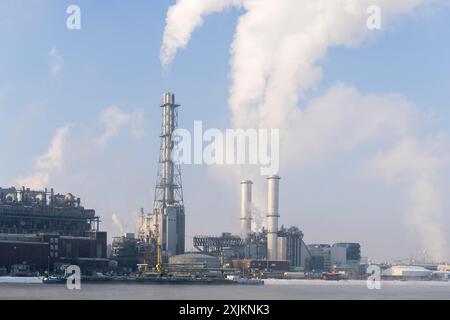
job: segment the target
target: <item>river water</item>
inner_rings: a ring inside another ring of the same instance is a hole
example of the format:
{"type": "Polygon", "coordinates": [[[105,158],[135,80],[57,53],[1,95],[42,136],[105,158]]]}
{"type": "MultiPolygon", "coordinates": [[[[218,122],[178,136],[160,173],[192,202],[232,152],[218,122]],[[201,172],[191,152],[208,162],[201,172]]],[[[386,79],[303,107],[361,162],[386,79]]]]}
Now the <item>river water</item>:
{"type": "Polygon", "coordinates": [[[382,281],[380,290],[368,290],[365,281],[341,281],[337,282],[317,280],[266,280],[266,284],[262,286],[244,286],[238,285],[234,286],[214,285],[160,285],[138,284],[82,284],[81,290],[69,290],[63,285],[54,284],[50,285],[31,283],[0,283],[0,299],[92,299],[143,299],[150,300],[154,299],[209,300],[219,299],[224,300],[256,300],[297,299],[301,300],[314,299],[419,299],[443,299],[450,300],[450,282],[406,282],[382,281]]]}

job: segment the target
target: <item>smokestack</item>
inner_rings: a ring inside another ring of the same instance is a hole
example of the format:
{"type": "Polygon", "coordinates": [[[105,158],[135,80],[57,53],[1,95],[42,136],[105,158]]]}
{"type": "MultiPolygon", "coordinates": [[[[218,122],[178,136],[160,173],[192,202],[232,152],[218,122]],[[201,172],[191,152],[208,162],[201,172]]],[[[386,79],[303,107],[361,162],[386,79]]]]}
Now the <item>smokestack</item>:
{"type": "Polygon", "coordinates": [[[171,159],[171,154],[173,146],[172,135],[175,128],[175,95],[168,92],[164,94],[163,101],[163,112],[162,143],[162,158],[163,168],[162,177],[164,188],[164,206],[172,204],[174,199],[174,191],[173,187],[174,183],[174,167],[173,162],[171,159]]]}
{"type": "Polygon", "coordinates": [[[279,207],[279,183],[280,177],[276,175],[267,177],[268,183],[268,201],[267,224],[268,233],[267,238],[267,256],[268,260],[273,261],[278,261],[278,229],[279,207]]]}
{"type": "Polygon", "coordinates": [[[251,223],[252,217],[251,219],[252,203],[252,181],[248,180],[241,181],[241,207],[240,230],[240,234],[242,239],[247,239],[251,231],[251,223]]]}

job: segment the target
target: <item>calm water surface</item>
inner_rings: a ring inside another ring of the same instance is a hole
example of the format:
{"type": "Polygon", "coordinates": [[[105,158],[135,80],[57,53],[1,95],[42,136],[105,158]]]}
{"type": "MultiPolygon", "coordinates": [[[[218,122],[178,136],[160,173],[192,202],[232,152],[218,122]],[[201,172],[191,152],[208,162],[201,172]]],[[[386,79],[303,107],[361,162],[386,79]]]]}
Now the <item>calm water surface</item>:
{"type": "Polygon", "coordinates": [[[381,290],[368,290],[365,281],[341,281],[337,282],[304,280],[297,281],[275,280],[266,280],[266,286],[216,286],[194,285],[159,285],[137,284],[82,284],[81,290],[69,290],[63,285],[23,284],[14,284],[0,283],[0,299],[147,299],[196,299],[209,300],[218,299],[229,300],[252,299],[270,300],[275,299],[443,299],[450,300],[450,282],[382,282],[381,290]]]}

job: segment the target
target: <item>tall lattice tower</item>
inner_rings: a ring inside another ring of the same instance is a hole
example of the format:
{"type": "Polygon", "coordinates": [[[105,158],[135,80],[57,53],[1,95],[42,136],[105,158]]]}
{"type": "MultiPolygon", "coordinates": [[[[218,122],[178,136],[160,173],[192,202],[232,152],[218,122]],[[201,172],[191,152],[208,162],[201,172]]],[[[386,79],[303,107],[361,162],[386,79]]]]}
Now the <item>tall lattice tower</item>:
{"type": "Polygon", "coordinates": [[[179,105],[175,104],[175,95],[171,93],[165,93],[163,99],[163,104],[161,105],[162,113],[161,143],[157,177],[154,200],[154,216],[156,236],[165,257],[178,254],[184,253],[185,247],[185,212],[183,200],[183,195],[180,164],[172,156],[177,146],[177,140],[174,136],[174,132],[178,125],[178,111],[179,105]]]}

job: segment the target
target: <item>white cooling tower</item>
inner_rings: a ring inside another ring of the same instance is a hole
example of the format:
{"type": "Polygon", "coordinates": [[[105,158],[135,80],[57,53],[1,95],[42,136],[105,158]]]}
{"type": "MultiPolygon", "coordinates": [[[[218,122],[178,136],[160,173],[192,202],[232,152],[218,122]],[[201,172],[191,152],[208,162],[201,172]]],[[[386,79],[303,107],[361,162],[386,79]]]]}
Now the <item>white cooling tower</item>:
{"type": "Polygon", "coordinates": [[[275,175],[267,177],[268,183],[268,201],[267,224],[267,229],[268,233],[267,238],[267,256],[268,260],[273,261],[278,261],[278,229],[279,207],[279,183],[280,177],[275,175]]]}
{"type": "Polygon", "coordinates": [[[251,219],[252,203],[252,181],[246,180],[241,182],[241,207],[240,230],[240,234],[242,239],[246,239],[251,232],[251,223],[252,217],[251,219]]]}

